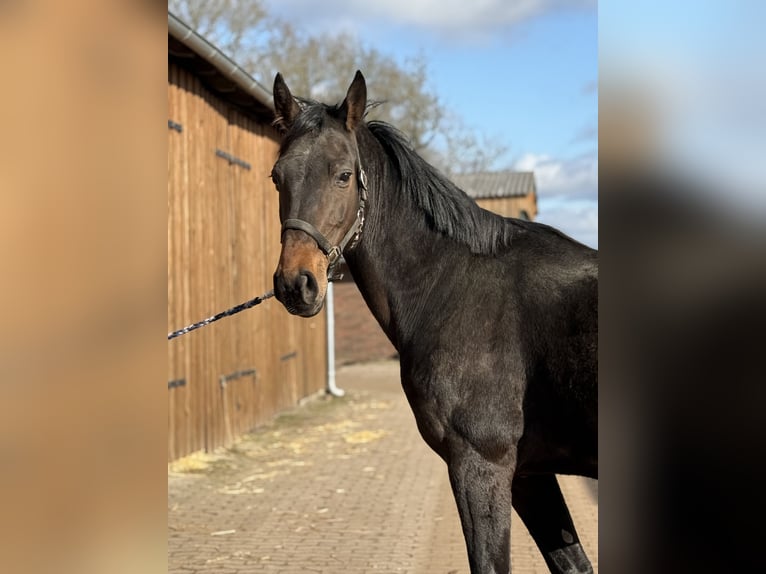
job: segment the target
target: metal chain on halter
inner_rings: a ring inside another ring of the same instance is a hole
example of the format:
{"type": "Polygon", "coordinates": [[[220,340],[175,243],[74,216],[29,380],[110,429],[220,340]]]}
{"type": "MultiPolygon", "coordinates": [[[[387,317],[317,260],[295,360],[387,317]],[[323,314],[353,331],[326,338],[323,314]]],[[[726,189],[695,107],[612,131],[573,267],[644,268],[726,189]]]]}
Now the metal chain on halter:
{"type": "MultiPolygon", "coordinates": [[[[367,176],[359,164],[359,205],[354,226],[354,231],[352,235],[347,235],[340,244],[327,251],[328,261],[327,277],[329,282],[340,281],[343,277],[343,273],[338,272],[337,268],[341,261],[342,255],[345,251],[353,250],[359,241],[361,237],[365,221],[365,211],[367,200],[367,176]]],[[[316,236],[312,235],[316,240],[316,236]]]]}
{"type": "Polygon", "coordinates": [[[350,250],[354,248],[360,239],[364,227],[365,219],[365,210],[368,197],[367,192],[367,178],[365,170],[359,164],[359,175],[360,185],[359,200],[360,202],[357,214],[358,227],[347,247],[350,250]]]}

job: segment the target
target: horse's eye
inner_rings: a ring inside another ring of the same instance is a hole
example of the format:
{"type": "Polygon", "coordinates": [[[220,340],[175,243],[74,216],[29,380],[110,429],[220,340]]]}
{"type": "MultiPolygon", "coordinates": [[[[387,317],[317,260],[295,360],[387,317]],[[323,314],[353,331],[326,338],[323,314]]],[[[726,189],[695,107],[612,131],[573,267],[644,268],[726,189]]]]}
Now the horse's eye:
{"type": "Polygon", "coordinates": [[[350,171],[346,171],[341,173],[338,177],[338,179],[339,183],[346,184],[349,182],[352,174],[350,171]]]}

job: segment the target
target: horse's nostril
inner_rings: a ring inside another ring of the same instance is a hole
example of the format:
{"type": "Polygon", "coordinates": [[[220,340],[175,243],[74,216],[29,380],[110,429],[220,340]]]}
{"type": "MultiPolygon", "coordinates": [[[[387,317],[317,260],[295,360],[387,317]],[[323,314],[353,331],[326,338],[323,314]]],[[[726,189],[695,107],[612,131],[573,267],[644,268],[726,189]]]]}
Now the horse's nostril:
{"type": "Polygon", "coordinates": [[[305,269],[301,269],[297,274],[286,274],[280,271],[274,274],[274,292],[278,301],[282,302],[291,313],[295,313],[295,310],[305,307],[309,307],[313,308],[317,303],[319,296],[319,286],[315,276],[309,271],[305,269]]]}
{"type": "Polygon", "coordinates": [[[297,284],[297,291],[301,294],[304,304],[310,304],[314,303],[318,294],[318,284],[313,274],[310,271],[302,270],[299,276],[297,284]]]}

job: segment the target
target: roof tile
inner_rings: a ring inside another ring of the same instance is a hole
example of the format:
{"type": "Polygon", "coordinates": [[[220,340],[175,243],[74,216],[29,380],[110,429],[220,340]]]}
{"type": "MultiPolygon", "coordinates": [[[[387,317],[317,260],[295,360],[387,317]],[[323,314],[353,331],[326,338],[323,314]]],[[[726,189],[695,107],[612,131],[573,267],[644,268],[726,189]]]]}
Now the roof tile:
{"type": "Polygon", "coordinates": [[[452,176],[452,181],[462,189],[471,197],[475,199],[524,196],[537,191],[533,172],[524,172],[509,170],[492,172],[480,172],[464,174],[456,174],[452,176]]]}

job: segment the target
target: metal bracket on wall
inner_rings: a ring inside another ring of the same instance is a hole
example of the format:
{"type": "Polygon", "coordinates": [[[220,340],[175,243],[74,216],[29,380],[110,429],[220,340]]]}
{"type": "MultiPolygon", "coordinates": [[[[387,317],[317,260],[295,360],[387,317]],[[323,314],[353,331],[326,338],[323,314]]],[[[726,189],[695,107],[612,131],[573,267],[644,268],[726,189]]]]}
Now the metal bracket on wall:
{"type": "Polygon", "coordinates": [[[247,170],[251,170],[251,164],[240,159],[235,157],[228,153],[219,149],[216,149],[215,152],[217,156],[227,160],[230,165],[235,164],[240,166],[247,170]]]}
{"type": "Polygon", "coordinates": [[[169,390],[177,387],[181,387],[186,385],[186,380],[182,378],[183,379],[178,379],[169,381],[168,384],[168,388],[169,390]]]}
{"type": "Polygon", "coordinates": [[[257,374],[257,370],[253,367],[252,369],[240,370],[234,372],[226,375],[221,375],[219,378],[219,382],[222,389],[224,389],[229,382],[234,380],[248,376],[253,376],[254,378],[257,374]]]}
{"type": "Polygon", "coordinates": [[[172,129],[177,131],[180,133],[184,130],[182,125],[171,120],[168,120],[168,125],[169,129],[172,129]]]}

